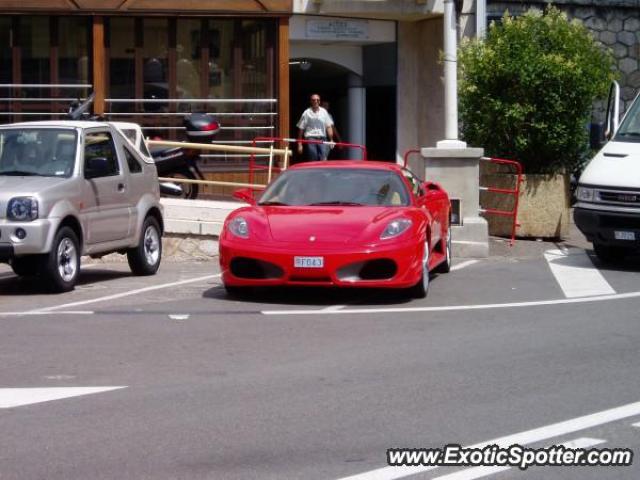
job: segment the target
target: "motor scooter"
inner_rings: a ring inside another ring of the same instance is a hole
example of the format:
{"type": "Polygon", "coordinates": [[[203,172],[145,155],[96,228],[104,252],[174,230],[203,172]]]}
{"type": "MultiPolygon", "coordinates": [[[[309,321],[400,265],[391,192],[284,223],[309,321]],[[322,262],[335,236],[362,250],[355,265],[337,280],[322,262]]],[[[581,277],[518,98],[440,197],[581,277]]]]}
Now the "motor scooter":
{"type": "MultiPolygon", "coordinates": [[[[157,147],[151,149],[151,155],[155,163],[160,177],[184,178],[190,180],[206,180],[197,163],[200,157],[200,150],[184,147],[157,147]]],[[[203,113],[193,113],[186,116],[183,121],[187,138],[189,143],[210,143],[211,139],[220,131],[220,124],[210,115],[203,113]]],[[[178,196],[189,199],[196,199],[199,193],[199,185],[194,183],[185,183],[177,182],[182,191],[180,195],[164,192],[170,196],[178,196]]]]}
{"type": "MultiPolygon", "coordinates": [[[[197,149],[178,147],[159,147],[148,149],[143,137],[139,126],[120,122],[112,122],[146,157],[150,156],[156,165],[158,176],[163,177],[185,178],[191,180],[206,180],[197,163],[200,153],[197,149]]],[[[213,137],[220,131],[220,124],[210,115],[203,113],[192,113],[185,116],[183,123],[189,143],[209,143],[213,137]]],[[[196,199],[199,193],[199,184],[184,183],[160,182],[160,191],[162,196],[196,199]]],[[[72,102],[66,116],[70,120],[81,120],[104,121],[103,117],[91,114],[90,110],[96,94],[93,93],[83,101],[72,102]]]]}

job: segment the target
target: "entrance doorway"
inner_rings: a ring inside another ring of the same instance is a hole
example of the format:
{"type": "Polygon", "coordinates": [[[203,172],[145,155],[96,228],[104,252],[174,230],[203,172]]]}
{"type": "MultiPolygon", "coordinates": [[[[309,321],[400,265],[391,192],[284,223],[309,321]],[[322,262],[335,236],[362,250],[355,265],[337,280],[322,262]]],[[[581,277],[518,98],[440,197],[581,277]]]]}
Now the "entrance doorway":
{"type": "MultiPolygon", "coordinates": [[[[329,101],[329,112],[332,116],[341,138],[343,142],[350,142],[347,81],[350,71],[342,66],[327,61],[312,59],[292,59],[290,63],[290,136],[297,137],[298,130],[296,125],[303,111],[310,106],[309,99],[311,95],[315,93],[319,94],[323,102],[329,101]]],[[[329,159],[338,159],[347,158],[348,152],[335,148],[330,155],[329,159]]],[[[295,154],[294,163],[301,160],[295,154]]]]}

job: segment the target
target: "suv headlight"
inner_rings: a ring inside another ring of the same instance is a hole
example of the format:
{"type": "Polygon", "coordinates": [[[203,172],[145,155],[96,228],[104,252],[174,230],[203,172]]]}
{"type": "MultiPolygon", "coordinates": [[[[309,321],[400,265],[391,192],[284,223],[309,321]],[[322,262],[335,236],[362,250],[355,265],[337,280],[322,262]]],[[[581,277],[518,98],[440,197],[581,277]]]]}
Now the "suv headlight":
{"type": "Polygon", "coordinates": [[[234,235],[241,238],[249,238],[249,227],[247,221],[242,217],[236,217],[229,222],[228,227],[230,232],[234,235]]]}
{"type": "Polygon", "coordinates": [[[396,219],[388,224],[380,236],[380,239],[387,239],[395,237],[403,233],[412,225],[412,221],[409,219],[396,219]]]}
{"type": "Polygon", "coordinates": [[[580,201],[590,202],[594,201],[594,197],[595,189],[578,186],[576,192],[576,198],[580,201]]]}
{"type": "Polygon", "coordinates": [[[14,197],[9,202],[7,208],[7,219],[15,221],[32,221],[38,218],[38,200],[32,197],[14,197]]]}

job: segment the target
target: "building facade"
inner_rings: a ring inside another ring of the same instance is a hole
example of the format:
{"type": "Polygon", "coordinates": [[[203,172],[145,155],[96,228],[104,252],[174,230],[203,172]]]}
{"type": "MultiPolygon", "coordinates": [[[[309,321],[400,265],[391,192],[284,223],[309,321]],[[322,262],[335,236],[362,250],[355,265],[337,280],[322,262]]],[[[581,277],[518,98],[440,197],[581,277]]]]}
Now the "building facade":
{"type": "Polygon", "coordinates": [[[186,111],[207,111],[215,113],[223,127],[219,139],[227,141],[244,141],[259,135],[270,136],[282,128],[288,115],[288,22],[292,3],[288,0],[191,1],[186,3],[172,0],[128,0],[28,1],[0,0],[0,119],[1,123],[47,118],[61,118],[71,101],[95,92],[94,111],[110,120],[137,121],[149,132],[174,138],[186,111]]]}

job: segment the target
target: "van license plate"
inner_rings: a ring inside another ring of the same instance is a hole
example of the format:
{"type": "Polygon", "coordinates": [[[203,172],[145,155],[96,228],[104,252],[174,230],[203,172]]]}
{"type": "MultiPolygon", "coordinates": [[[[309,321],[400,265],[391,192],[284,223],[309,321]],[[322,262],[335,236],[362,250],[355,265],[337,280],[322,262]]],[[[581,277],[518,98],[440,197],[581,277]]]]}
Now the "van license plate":
{"type": "Polygon", "coordinates": [[[323,268],[324,264],[324,257],[312,257],[294,256],[294,267],[299,268],[323,268]]]}
{"type": "Polygon", "coordinates": [[[614,231],[614,236],[616,240],[625,240],[634,241],[635,239],[635,232],[623,231],[614,231]]]}

